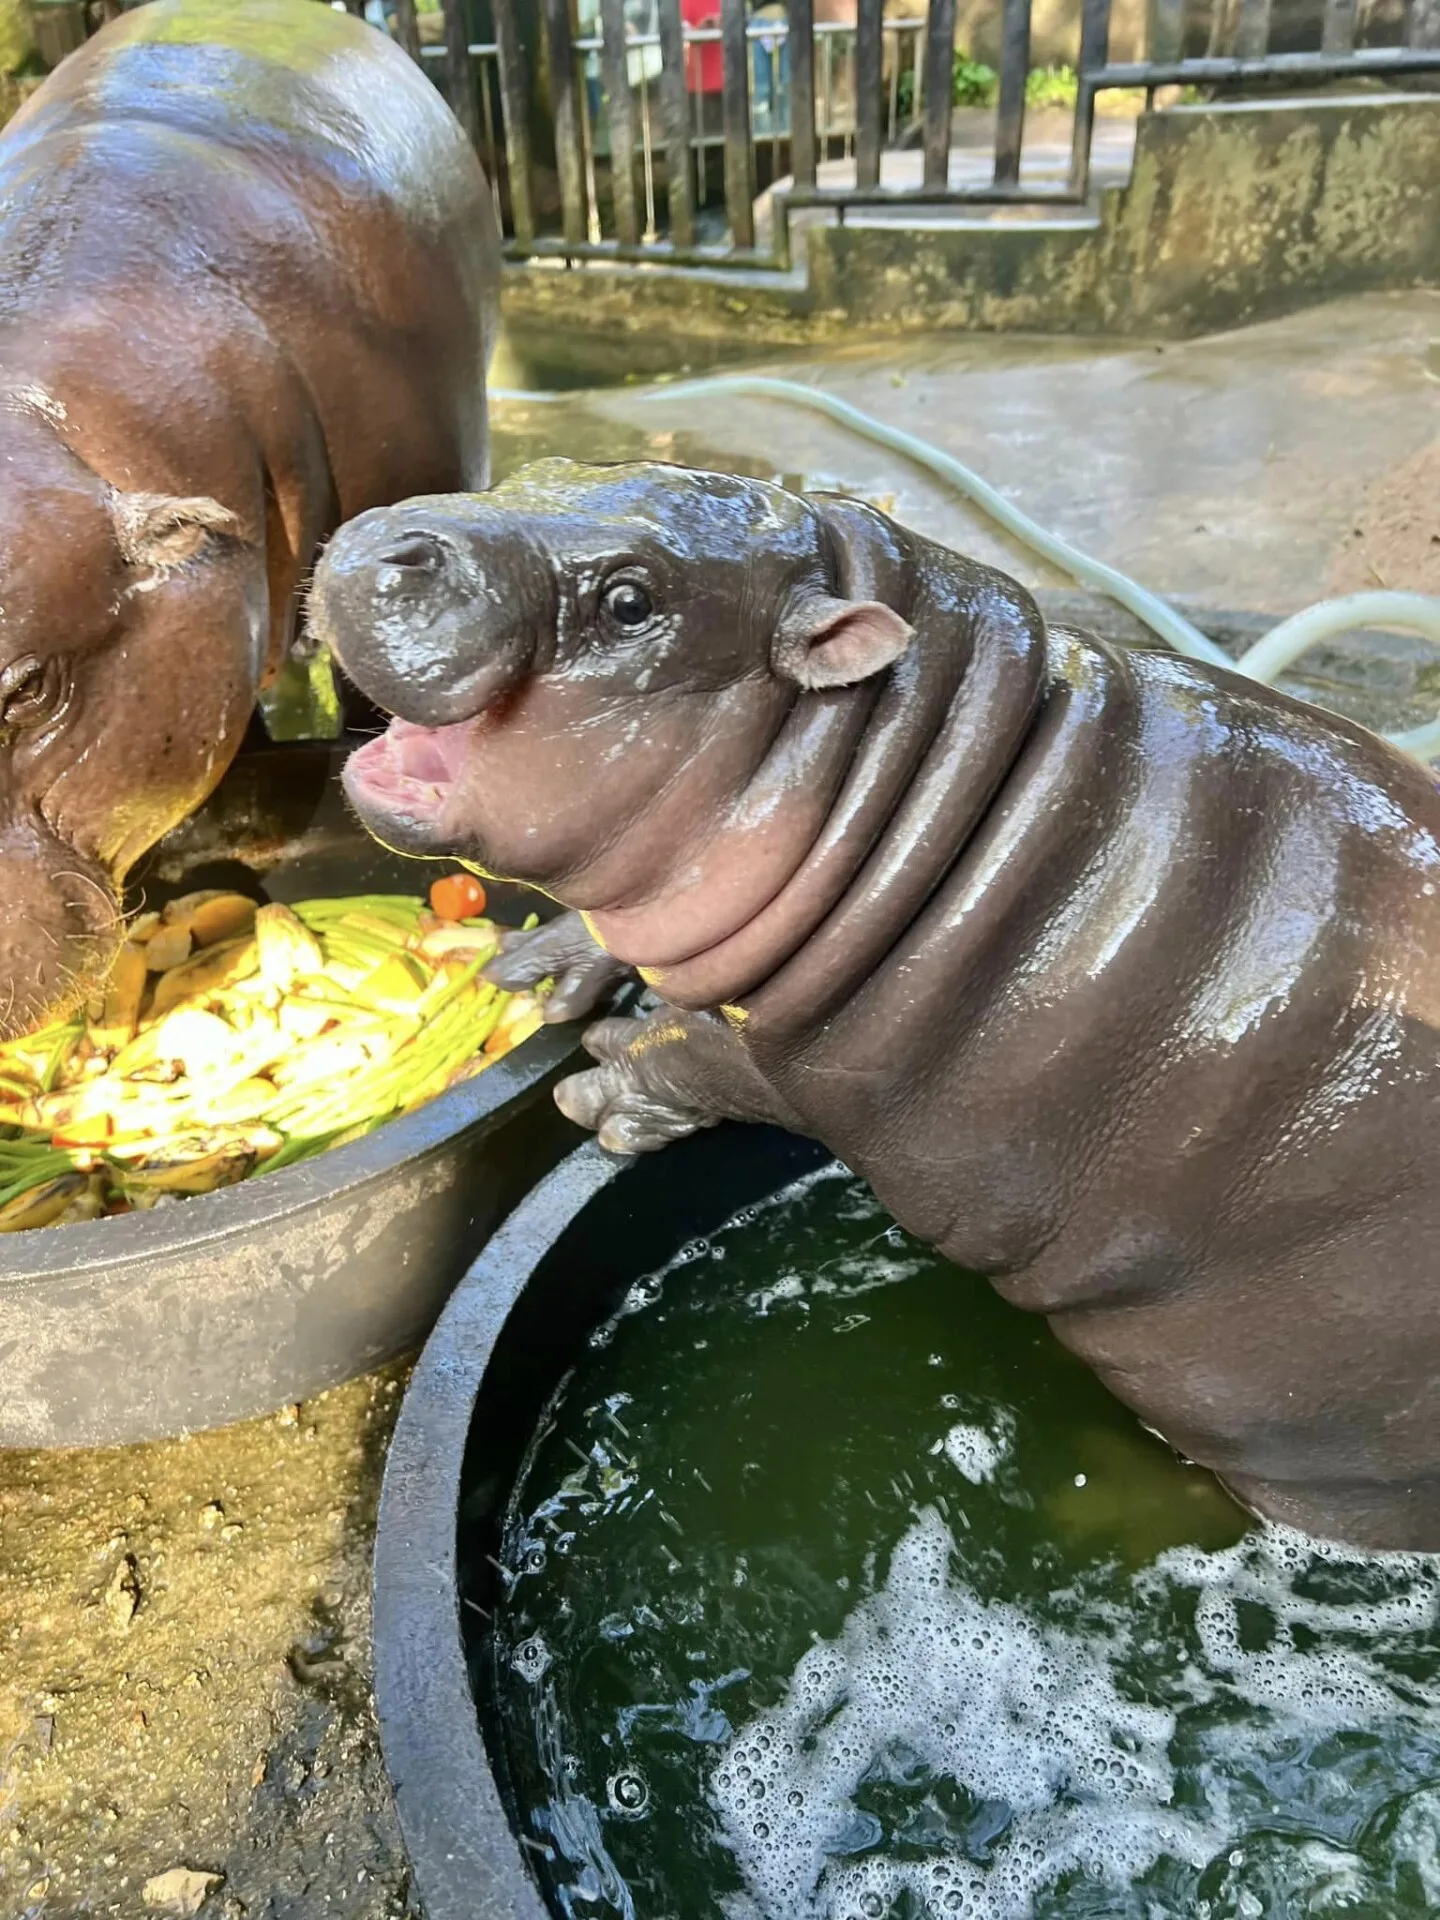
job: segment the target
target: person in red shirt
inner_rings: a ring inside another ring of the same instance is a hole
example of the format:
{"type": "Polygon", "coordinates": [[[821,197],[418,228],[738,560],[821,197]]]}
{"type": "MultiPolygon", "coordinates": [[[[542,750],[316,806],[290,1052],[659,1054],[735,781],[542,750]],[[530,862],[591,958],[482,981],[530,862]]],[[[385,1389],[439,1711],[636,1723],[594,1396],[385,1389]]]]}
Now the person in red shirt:
{"type": "MultiPolygon", "coordinates": [[[[717,41],[688,44],[686,50],[686,89],[692,94],[720,96],[723,89],[723,61],[721,43],[717,41]]],[[[682,25],[695,29],[718,30],[722,21],[718,0],[680,0],[682,25]]]]}

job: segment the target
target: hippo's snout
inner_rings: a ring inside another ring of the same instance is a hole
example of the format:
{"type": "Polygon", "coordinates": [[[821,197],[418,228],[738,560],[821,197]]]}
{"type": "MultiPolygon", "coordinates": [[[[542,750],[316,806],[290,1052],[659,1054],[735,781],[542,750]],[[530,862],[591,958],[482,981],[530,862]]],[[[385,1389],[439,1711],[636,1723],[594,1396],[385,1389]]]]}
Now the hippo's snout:
{"type": "Polygon", "coordinates": [[[538,614],[533,548],[485,501],[467,496],[442,496],[364,513],[341,528],[328,546],[317,569],[310,605],[311,623],[364,694],[382,708],[422,727],[442,727],[477,717],[515,685],[530,667],[538,614]]]}

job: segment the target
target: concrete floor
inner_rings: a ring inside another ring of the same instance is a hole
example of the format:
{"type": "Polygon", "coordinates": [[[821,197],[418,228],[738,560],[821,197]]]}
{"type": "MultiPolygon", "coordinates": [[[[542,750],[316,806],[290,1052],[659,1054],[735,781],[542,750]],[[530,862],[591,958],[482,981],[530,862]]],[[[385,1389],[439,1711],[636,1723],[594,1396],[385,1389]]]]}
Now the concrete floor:
{"type": "MultiPolygon", "coordinates": [[[[402,1375],[391,1371],[264,1422],[148,1448],[63,1455],[0,1455],[0,1920],[181,1912],[190,1894],[227,1920],[309,1920],[318,1914],[388,1920],[409,1910],[408,1880],[383,1780],[369,1700],[368,1559],[379,1474],[402,1375]]],[[[1280,615],[1329,591],[1375,581],[1440,590],[1440,296],[1419,293],[1349,302],[1224,338],[1159,349],[976,337],[921,341],[766,368],[815,382],[940,443],[1071,539],[1194,607],[1280,615]]],[[[865,493],[924,532],[1004,565],[1040,589],[1060,586],[950,494],[908,465],[799,410],[736,400],[653,402],[619,389],[553,404],[496,407],[497,469],[552,451],[595,460],[661,456],[865,493]]],[[[1403,692],[1435,702],[1440,670],[1417,648],[1403,692]]]]}
{"type": "MultiPolygon", "coordinates": [[[[811,383],[933,443],[979,472],[1043,525],[1156,589],[1199,606],[1284,614],[1336,590],[1370,583],[1438,590],[1440,505],[1431,462],[1440,439],[1440,292],[1355,298],[1231,334],[1161,347],[976,335],[928,339],[767,364],[764,372],[811,383]]],[[[723,396],[670,403],[621,391],[594,398],[586,411],[661,441],[702,444],[728,463],[767,464],[795,483],[842,485],[894,500],[896,514],[917,530],[1008,568],[1031,585],[1054,579],[939,482],[816,415],[776,403],[723,396]]]]}

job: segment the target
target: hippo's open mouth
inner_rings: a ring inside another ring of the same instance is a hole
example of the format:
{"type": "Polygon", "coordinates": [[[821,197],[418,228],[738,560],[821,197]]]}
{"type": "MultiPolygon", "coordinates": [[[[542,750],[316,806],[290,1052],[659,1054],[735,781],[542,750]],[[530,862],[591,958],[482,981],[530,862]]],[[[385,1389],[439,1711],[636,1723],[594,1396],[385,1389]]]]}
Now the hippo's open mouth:
{"type": "Polygon", "coordinates": [[[374,819],[427,838],[435,836],[448,798],[465,765],[475,722],[471,720],[431,729],[395,717],[385,732],[350,754],[344,769],[344,784],[349,797],[367,823],[374,819]]]}

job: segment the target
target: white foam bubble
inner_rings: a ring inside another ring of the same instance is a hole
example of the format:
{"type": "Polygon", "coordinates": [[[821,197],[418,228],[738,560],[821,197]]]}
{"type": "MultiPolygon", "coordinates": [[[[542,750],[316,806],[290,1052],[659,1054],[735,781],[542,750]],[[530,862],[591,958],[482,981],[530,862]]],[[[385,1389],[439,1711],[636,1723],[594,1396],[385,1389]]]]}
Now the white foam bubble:
{"type": "Polygon", "coordinates": [[[1440,1620],[1440,1558],[1421,1555],[1364,1556],[1284,1527],[1256,1529],[1226,1551],[1207,1553],[1189,1547],[1170,1551],[1136,1581],[1139,1592],[1155,1592],[1157,1584],[1196,1590],[1195,1624],[1205,1669],[1199,1692],[1211,1698],[1218,1680],[1248,1706],[1316,1732],[1327,1726],[1383,1725],[1402,1716],[1440,1727],[1440,1684],[1409,1679],[1401,1687],[1378,1654],[1380,1642],[1429,1630],[1440,1620]],[[1326,1570],[1337,1576],[1326,1595],[1326,1570]]]}
{"type": "Polygon", "coordinates": [[[1103,1645],[1036,1624],[1018,1606],[983,1601],[948,1577],[952,1538],[937,1514],[926,1510],[898,1543],[884,1587],[857,1606],[836,1641],[815,1644],[796,1667],[784,1702],[738,1734],[712,1776],[712,1793],[726,1841],[736,1854],[750,1896],[768,1920],[824,1915],[887,1913],[903,1888],[936,1916],[1023,1915],[1036,1889],[1076,1865],[1122,1884],[1166,1850],[1200,1864],[1212,1850],[1212,1836],[1164,1813],[1174,1789],[1167,1753],[1174,1718],[1164,1710],[1135,1704],[1118,1692],[1103,1645]],[[931,1776],[956,1783],[977,1802],[1005,1801],[1012,1815],[1003,1849],[988,1868],[950,1847],[920,1861],[877,1856],[849,1861],[837,1852],[855,1815],[855,1794],[898,1753],[907,1754],[931,1776]]]}
{"type": "Polygon", "coordinates": [[[538,1683],[552,1664],[553,1657],[542,1635],[535,1633],[514,1648],[511,1658],[511,1666],[523,1679],[532,1684],[538,1683]]]}
{"type": "Polygon", "coordinates": [[[1014,1436],[1014,1419],[998,1408],[991,1428],[969,1423],[956,1423],[944,1436],[938,1447],[962,1476],[979,1486],[992,1480],[997,1470],[1010,1453],[1014,1436]]]}
{"type": "MultiPolygon", "coordinates": [[[[1284,1886],[1289,1912],[1344,1912],[1377,1895],[1371,1865],[1339,1843],[1300,1834],[1245,1846],[1247,1824],[1271,1817],[1233,1790],[1242,1768],[1195,1769],[1195,1741],[1211,1756],[1250,1761],[1301,1733],[1309,1743],[1342,1727],[1383,1731],[1402,1722],[1440,1734],[1440,1686],[1416,1680],[1388,1659],[1399,1636],[1429,1634],[1440,1615],[1440,1561],[1422,1556],[1357,1557],[1280,1528],[1259,1529],[1223,1553],[1177,1550],[1134,1578],[1125,1603],[1076,1605],[1074,1628],[1041,1622],[1016,1604],[984,1600],[951,1576],[952,1538],[937,1513],[923,1511],[896,1547],[884,1586],[857,1605],[836,1640],[816,1643],[794,1669],[783,1701],[734,1736],[709,1782],[720,1831],[740,1867],[746,1892],[726,1910],[733,1920],[884,1920],[905,1900],[934,1920],[1026,1920],[1038,1893],[1074,1872],[1122,1889],[1167,1857],[1205,1871],[1197,1918],[1243,1920],[1276,1911],[1264,1889],[1284,1886]],[[1167,1680],[1178,1710],[1222,1705],[1191,1733],[1186,1804],[1176,1806],[1175,1713],[1131,1699],[1124,1676],[1135,1655],[1154,1653],[1160,1623],[1193,1595],[1195,1657],[1167,1680]],[[870,1805],[878,1782],[946,1784],[950,1814],[930,1820],[924,1846],[893,1847],[870,1805]]],[[[1440,1888],[1440,1799],[1417,1792],[1396,1819],[1390,1843],[1431,1898],[1440,1888]]],[[[985,1429],[967,1428],[958,1450],[967,1464],[988,1460],[985,1429]]]]}

